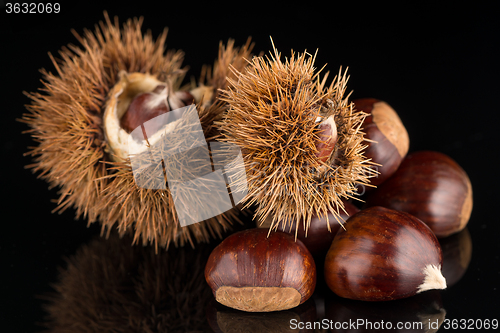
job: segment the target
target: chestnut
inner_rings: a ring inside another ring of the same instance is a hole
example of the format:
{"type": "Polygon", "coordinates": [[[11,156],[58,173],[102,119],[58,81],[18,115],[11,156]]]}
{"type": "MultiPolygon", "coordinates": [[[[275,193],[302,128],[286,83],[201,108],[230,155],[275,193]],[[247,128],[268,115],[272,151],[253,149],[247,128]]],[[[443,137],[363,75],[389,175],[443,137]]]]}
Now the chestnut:
{"type": "MultiPolygon", "coordinates": [[[[299,222],[297,226],[297,239],[301,240],[314,257],[325,256],[337,232],[341,228],[341,224],[337,220],[333,213],[329,212],[328,215],[328,223],[325,217],[321,217],[314,215],[311,219],[307,234],[304,227],[303,222],[299,222]]],[[[345,211],[340,210],[340,222],[343,223],[352,215],[353,215],[359,211],[357,207],[348,201],[344,201],[344,207],[345,211]]],[[[291,230],[282,225],[279,225],[278,230],[289,233],[295,236],[295,228],[291,230]]],[[[270,228],[270,219],[268,219],[263,223],[257,226],[261,228],[270,228]]]]}
{"type": "MultiPolygon", "coordinates": [[[[149,120],[167,112],[177,109],[190,104],[194,103],[194,97],[188,91],[176,91],[172,94],[166,84],[160,84],[152,91],[137,94],[132,100],[125,113],[120,120],[120,125],[127,133],[131,133],[136,128],[149,120]]],[[[157,129],[152,129],[153,134],[157,129]]]]}
{"type": "Polygon", "coordinates": [[[433,151],[420,151],[409,154],[392,177],[385,182],[375,191],[368,195],[366,202],[366,207],[375,206],[381,206],[410,213],[425,222],[438,237],[445,237],[458,232],[465,228],[471,214],[473,203],[471,183],[467,174],[455,161],[445,154],[433,151]]]}
{"type": "Polygon", "coordinates": [[[302,242],[295,239],[292,235],[282,232],[271,232],[268,237],[268,229],[255,228],[238,232],[223,240],[211,253],[205,268],[205,277],[208,284],[212,289],[215,298],[219,303],[232,308],[249,312],[266,312],[284,310],[293,308],[305,302],[313,294],[316,283],[316,267],[312,256],[302,242]]]}
{"type": "Polygon", "coordinates": [[[357,213],[350,218],[345,225],[346,230],[340,229],[334,239],[325,260],[325,280],[329,288],[339,296],[350,299],[372,301],[385,301],[405,298],[430,289],[446,289],[446,282],[441,273],[442,259],[442,254],[439,242],[428,226],[417,218],[409,214],[381,207],[370,207],[357,213]]]}
{"type": "Polygon", "coordinates": [[[377,186],[381,184],[395,172],[408,151],[409,147],[409,137],[406,129],[396,111],[387,102],[372,98],[361,98],[353,101],[356,108],[368,114],[363,123],[362,128],[365,133],[365,138],[369,140],[364,154],[374,162],[380,165],[377,169],[379,173],[377,177],[371,178],[371,184],[377,186]]]}
{"type": "Polygon", "coordinates": [[[170,111],[170,109],[167,103],[167,96],[166,94],[167,90],[165,85],[158,85],[153,91],[149,92],[141,93],[135,96],[123,116],[120,120],[120,124],[123,129],[130,133],[137,127],[149,120],[157,116],[170,111]]]}

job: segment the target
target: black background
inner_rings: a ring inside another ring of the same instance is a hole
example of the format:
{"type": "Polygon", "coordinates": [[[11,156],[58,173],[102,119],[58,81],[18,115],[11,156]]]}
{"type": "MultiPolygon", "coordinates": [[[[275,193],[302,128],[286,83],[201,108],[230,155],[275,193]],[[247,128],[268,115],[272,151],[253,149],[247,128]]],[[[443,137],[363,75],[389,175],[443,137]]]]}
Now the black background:
{"type": "Polygon", "coordinates": [[[61,215],[50,213],[56,207],[57,189],[48,190],[48,185],[23,167],[30,163],[30,158],[23,155],[34,143],[29,136],[20,132],[28,128],[17,120],[25,112],[24,105],[30,102],[21,92],[41,88],[39,68],[54,70],[47,53],[56,54],[63,45],[77,42],[70,29],[80,32],[103,20],[103,11],[107,10],[111,17],[118,15],[121,22],[132,17],[144,16],[144,27],[157,36],[168,26],[167,48],[185,50],[185,63],[191,67],[188,75],[198,76],[202,65],[212,63],[217,54],[219,41],[234,38],[237,44],[243,44],[251,35],[257,52],[271,50],[270,35],[283,55],[290,55],[290,50],[315,52],[318,48],[316,63],[318,68],[327,63],[327,69],[336,75],[339,66],[348,67],[351,76],[348,86],[353,98],[373,97],[385,100],[397,110],[410,135],[410,151],[434,150],[447,154],[457,161],[469,175],[474,189],[474,207],[468,228],[473,242],[472,260],[466,273],[459,283],[440,293],[449,319],[500,319],[498,302],[500,274],[498,200],[498,128],[499,58],[499,24],[493,8],[476,6],[472,8],[446,7],[442,8],[396,4],[383,8],[364,4],[340,5],[335,2],[314,3],[310,1],[293,4],[284,2],[279,5],[259,4],[255,2],[202,4],[169,1],[150,3],[140,1],[133,4],[115,4],[79,2],[71,6],[63,3],[59,14],[5,14],[5,7],[0,6],[0,78],[1,114],[4,118],[0,146],[2,159],[0,176],[2,198],[1,227],[1,309],[0,314],[2,331],[31,332],[40,330],[36,323],[42,321],[44,314],[38,296],[51,290],[50,284],[57,281],[58,267],[65,267],[65,259],[100,231],[99,226],[93,225],[88,228],[85,219],[74,220],[74,211],[70,209],[61,215]]]}

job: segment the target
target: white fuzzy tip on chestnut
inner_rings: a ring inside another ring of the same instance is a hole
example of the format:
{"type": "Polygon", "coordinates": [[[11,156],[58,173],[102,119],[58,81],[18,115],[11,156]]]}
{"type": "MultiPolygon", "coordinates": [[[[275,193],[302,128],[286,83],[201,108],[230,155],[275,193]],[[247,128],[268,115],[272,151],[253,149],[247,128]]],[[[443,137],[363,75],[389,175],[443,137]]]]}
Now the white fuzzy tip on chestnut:
{"type": "Polygon", "coordinates": [[[438,289],[446,289],[447,285],[444,277],[441,272],[441,267],[436,266],[431,264],[426,266],[423,270],[425,277],[423,282],[418,288],[417,293],[429,290],[438,289]]]}

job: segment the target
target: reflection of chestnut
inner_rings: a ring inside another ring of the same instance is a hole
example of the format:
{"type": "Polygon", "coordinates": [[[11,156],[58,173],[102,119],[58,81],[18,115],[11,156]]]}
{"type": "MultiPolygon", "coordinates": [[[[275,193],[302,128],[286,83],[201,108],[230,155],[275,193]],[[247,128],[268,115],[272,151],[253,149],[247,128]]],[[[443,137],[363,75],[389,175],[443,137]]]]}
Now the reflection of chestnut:
{"type": "Polygon", "coordinates": [[[325,317],[330,324],[333,332],[390,332],[436,332],[443,322],[445,318],[446,312],[443,308],[440,292],[436,291],[430,291],[415,296],[390,302],[366,302],[344,299],[332,295],[326,299],[326,313],[325,317]],[[346,325],[350,323],[355,323],[355,325],[346,325]]]}
{"type": "Polygon", "coordinates": [[[311,332],[315,330],[303,329],[299,330],[291,328],[291,323],[303,323],[315,321],[317,317],[315,307],[315,303],[311,298],[309,300],[295,308],[281,311],[273,312],[252,313],[235,310],[224,306],[214,300],[207,307],[207,317],[209,325],[215,333],[224,333],[228,332],[237,333],[242,332],[249,333],[254,332],[258,333],[269,332],[278,333],[283,332],[298,332],[302,333],[311,332]]]}
{"type": "Polygon", "coordinates": [[[382,183],[394,173],[407,153],[409,148],[409,137],[407,131],[397,113],[385,102],[372,98],[357,99],[353,101],[357,109],[369,114],[365,119],[362,126],[366,138],[373,141],[367,142],[368,146],[364,153],[367,158],[371,158],[373,162],[380,164],[381,166],[377,168],[379,175],[370,179],[372,185],[378,186],[382,183]]]}
{"type": "Polygon", "coordinates": [[[443,254],[443,266],[442,271],[443,275],[446,279],[448,287],[457,283],[465,273],[471,260],[472,252],[472,240],[469,232],[467,228],[458,233],[448,237],[439,239],[443,254]]]}
{"type": "Polygon", "coordinates": [[[445,237],[464,229],[469,219],[473,204],[471,183],[466,173],[456,162],[446,155],[438,152],[428,151],[420,151],[408,155],[393,176],[381,185],[377,190],[372,192],[367,199],[366,206],[381,206],[410,213],[424,222],[433,230],[437,237],[445,237]]]}
{"type": "Polygon", "coordinates": [[[283,310],[293,308],[306,301],[313,293],[316,283],[316,269],[313,257],[301,241],[296,241],[292,235],[282,232],[271,232],[268,238],[268,229],[255,228],[235,233],[227,238],[213,250],[208,260],[205,270],[205,277],[217,301],[229,307],[250,312],[265,312],[283,310]]]}
{"type": "Polygon", "coordinates": [[[446,282],[440,271],[442,263],[442,255],[440,246],[437,239],[427,225],[409,214],[380,207],[372,207],[361,211],[351,217],[345,225],[346,230],[340,229],[336,235],[325,260],[325,279],[327,284],[333,292],[342,297],[359,300],[375,301],[400,299],[411,296],[426,290],[446,288],[446,282]]]}
{"type": "MultiPolygon", "coordinates": [[[[299,222],[297,226],[297,239],[301,240],[314,257],[325,256],[337,232],[341,227],[339,222],[332,213],[328,213],[328,223],[325,217],[321,218],[316,215],[311,218],[310,224],[306,235],[303,223],[299,222]]],[[[359,211],[359,209],[351,203],[347,201],[344,201],[344,206],[345,212],[341,210],[340,213],[340,222],[343,223],[352,215],[359,211]]],[[[295,229],[291,230],[282,225],[279,225],[278,230],[289,233],[295,236],[295,229]]],[[[269,219],[259,226],[261,228],[270,228],[270,219],[269,219]]]]}

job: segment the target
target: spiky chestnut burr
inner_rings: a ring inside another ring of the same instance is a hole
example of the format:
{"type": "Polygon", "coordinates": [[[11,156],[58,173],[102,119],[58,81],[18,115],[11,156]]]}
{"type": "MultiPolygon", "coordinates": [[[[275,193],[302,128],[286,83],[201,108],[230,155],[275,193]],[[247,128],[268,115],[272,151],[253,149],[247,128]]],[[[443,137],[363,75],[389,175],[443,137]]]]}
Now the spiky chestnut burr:
{"type": "Polygon", "coordinates": [[[381,207],[372,207],[361,211],[351,217],[346,224],[344,229],[339,230],[334,239],[325,260],[325,281],[332,291],[342,297],[351,299],[371,301],[384,301],[405,298],[427,290],[446,288],[446,281],[441,272],[442,262],[442,253],[440,245],[436,237],[427,225],[410,214],[381,207]]]}
{"type": "Polygon", "coordinates": [[[313,216],[326,217],[326,212],[342,212],[342,200],[354,196],[357,184],[367,184],[374,173],[369,167],[370,163],[362,153],[365,147],[363,135],[360,128],[366,114],[356,110],[344,95],[348,78],[346,73],[341,70],[328,87],[326,83],[328,74],[321,78],[314,66],[314,58],[306,53],[294,54],[284,62],[276,48],[270,57],[254,57],[243,71],[236,72],[236,78],[228,80],[229,86],[223,93],[222,99],[229,104],[229,109],[220,125],[222,140],[238,145],[242,150],[247,176],[233,181],[234,186],[248,183],[247,205],[256,205],[255,215],[260,223],[271,217],[273,229],[281,224],[286,229],[295,229],[298,221],[304,221],[307,229],[313,216]]]}
{"type": "MultiPolygon", "coordinates": [[[[32,128],[28,131],[39,144],[28,153],[36,158],[30,167],[52,186],[61,188],[56,211],[61,212],[70,207],[75,207],[77,217],[86,217],[89,223],[101,222],[104,234],[116,226],[121,234],[132,232],[134,243],[152,243],[158,246],[167,247],[172,243],[180,246],[197,242],[205,242],[229,228],[237,213],[232,210],[206,221],[181,228],[178,222],[172,197],[168,190],[148,190],[136,186],[130,163],[113,143],[105,128],[104,112],[112,103],[114,88],[123,83],[122,79],[137,76],[150,77],[151,86],[136,93],[152,91],[160,84],[168,83],[172,94],[178,91],[185,71],[182,66],[183,52],[165,51],[166,30],[155,41],[149,32],[144,35],[141,30],[143,19],[128,20],[121,30],[117,17],[113,23],[105,12],[105,19],[94,32],[86,31],[83,36],[75,34],[81,45],[62,49],[59,60],[52,57],[56,73],[43,71],[44,87],[42,91],[28,94],[32,102],[28,107],[29,113],[23,116],[23,121],[32,128]]],[[[227,87],[225,79],[229,65],[241,71],[246,64],[244,59],[249,57],[252,45],[248,42],[242,48],[236,48],[232,40],[225,45],[221,44],[218,58],[212,70],[206,70],[198,86],[190,90],[197,103],[196,107],[205,136],[209,141],[219,134],[213,120],[220,120],[226,107],[214,92],[210,98],[203,98],[203,91],[216,91],[227,87]]],[[[121,126],[118,117],[114,121],[116,133],[120,132],[121,126]]]]}
{"type": "Polygon", "coordinates": [[[301,241],[296,241],[292,235],[282,232],[273,232],[268,236],[268,230],[256,228],[238,232],[226,238],[211,253],[205,268],[205,277],[208,284],[212,289],[214,296],[218,302],[229,307],[249,312],[265,312],[285,310],[295,307],[305,302],[313,294],[316,283],[316,266],[312,256],[301,241]]]}

